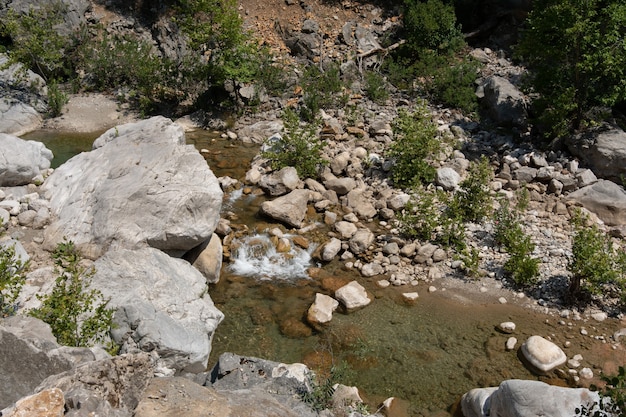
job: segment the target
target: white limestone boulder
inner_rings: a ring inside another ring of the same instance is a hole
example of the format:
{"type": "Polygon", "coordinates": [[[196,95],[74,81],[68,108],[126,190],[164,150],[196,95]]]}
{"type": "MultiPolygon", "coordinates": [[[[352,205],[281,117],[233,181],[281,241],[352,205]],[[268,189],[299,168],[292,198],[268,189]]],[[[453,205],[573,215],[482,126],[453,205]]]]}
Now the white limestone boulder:
{"type": "Polygon", "coordinates": [[[325,324],[331,321],[332,319],[333,312],[338,308],[339,302],[333,298],[327,295],[319,293],[316,293],[315,301],[308,310],[307,315],[307,321],[315,326],[325,324]]]}
{"type": "Polygon", "coordinates": [[[94,150],[77,155],[55,170],[43,184],[42,189],[49,200],[53,220],[45,232],[44,246],[50,250],[65,238],[71,240],[84,255],[95,259],[111,247],[134,249],[151,246],[177,256],[210,239],[218,223],[223,194],[218,181],[198,151],[191,145],[186,145],[183,128],[161,116],[112,128],[95,141],[94,150]]]}
{"type": "Polygon", "coordinates": [[[49,168],[54,155],[43,143],[34,141],[27,141],[12,135],[0,133],[0,186],[13,186],[26,185],[32,182],[33,178],[41,174],[49,168]]]}
{"type": "Polygon", "coordinates": [[[202,372],[206,370],[213,334],[224,316],[214,305],[207,291],[206,278],[186,261],[170,257],[162,251],[152,248],[144,248],[137,250],[122,250],[109,251],[95,263],[96,272],[92,280],[91,286],[101,291],[105,298],[110,299],[109,306],[116,309],[112,333],[114,340],[122,346],[121,352],[154,351],[159,355],[158,366],[164,374],[178,372],[202,372]]]}
{"type": "Polygon", "coordinates": [[[353,281],[336,290],[335,297],[349,310],[360,308],[369,305],[371,301],[364,287],[360,285],[357,281],[353,281]]]}
{"type": "Polygon", "coordinates": [[[535,335],[528,338],[522,345],[520,349],[524,359],[532,366],[533,370],[539,371],[541,373],[546,373],[557,367],[562,365],[567,361],[567,357],[561,348],[552,342],[538,335],[535,335]]]}
{"type": "Polygon", "coordinates": [[[277,198],[273,200],[263,202],[260,208],[260,213],[273,219],[286,224],[292,227],[298,228],[302,227],[304,221],[306,216],[309,197],[309,190],[301,189],[297,189],[292,191],[288,194],[277,198]]]}
{"type": "Polygon", "coordinates": [[[579,189],[569,194],[567,199],[580,205],[596,215],[606,224],[611,226],[618,225],[626,225],[626,192],[623,187],[611,181],[605,180],[599,180],[593,184],[579,189]]]}

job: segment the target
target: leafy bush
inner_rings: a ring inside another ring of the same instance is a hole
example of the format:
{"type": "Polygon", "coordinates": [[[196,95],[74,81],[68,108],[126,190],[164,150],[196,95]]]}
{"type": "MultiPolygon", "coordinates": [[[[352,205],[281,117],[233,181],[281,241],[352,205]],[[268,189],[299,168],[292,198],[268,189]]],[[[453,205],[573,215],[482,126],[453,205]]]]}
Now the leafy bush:
{"type": "Polygon", "coordinates": [[[432,120],[425,104],[421,102],[416,107],[412,114],[402,109],[394,121],[394,133],[395,139],[389,150],[388,155],[395,162],[391,172],[391,178],[398,187],[410,187],[421,184],[432,182],[435,176],[436,170],[428,161],[441,150],[441,146],[437,134],[437,128],[432,120]]]}
{"type": "Polygon", "coordinates": [[[382,104],[389,98],[389,93],[386,87],[385,79],[379,72],[373,71],[368,71],[364,73],[365,87],[365,91],[368,97],[373,101],[377,103],[382,104]]]}
{"type": "Polygon", "coordinates": [[[439,224],[439,219],[441,216],[441,212],[439,208],[439,202],[440,198],[445,198],[445,194],[426,189],[420,186],[416,188],[412,197],[398,217],[400,230],[403,235],[412,238],[417,238],[423,240],[430,240],[434,238],[436,229],[439,224]]]}
{"type": "Polygon", "coordinates": [[[459,188],[455,194],[449,208],[452,214],[448,217],[458,217],[463,222],[480,222],[489,215],[492,209],[492,199],[489,187],[489,181],[492,175],[492,171],[489,165],[489,161],[483,157],[479,162],[471,164],[467,178],[460,183],[459,188]]]}
{"type": "Polygon", "coordinates": [[[31,315],[49,324],[59,343],[69,346],[88,347],[98,343],[106,342],[107,334],[111,327],[114,310],[107,308],[108,301],[104,300],[100,291],[94,289],[88,290],[89,283],[95,272],[93,269],[86,269],[80,265],[81,258],[72,241],[65,241],[58,244],[53,254],[55,263],[60,270],[51,293],[38,297],[42,305],[37,309],[30,311],[31,315]]]}
{"type": "Polygon", "coordinates": [[[304,93],[303,100],[303,107],[301,107],[300,114],[303,119],[310,122],[314,121],[318,116],[320,110],[338,106],[342,106],[346,104],[349,96],[344,92],[345,87],[341,77],[340,69],[338,64],[334,64],[323,70],[314,65],[307,66],[301,79],[301,82],[304,93]]]}
{"type": "Polygon", "coordinates": [[[11,38],[11,44],[8,49],[9,64],[19,62],[40,75],[46,80],[54,78],[64,78],[68,76],[71,67],[64,52],[72,46],[72,38],[61,34],[57,28],[63,21],[63,16],[67,7],[62,2],[51,2],[36,8],[31,6],[27,12],[21,13],[12,9],[8,9],[0,24],[0,36],[11,38]]]}
{"type": "Polygon", "coordinates": [[[283,113],[284,131],[282,137],[275,141],[266,144],[266,150],[262,152],[262,156],[268,159],[272,168],[277,170],[290,166],[296,169],[300,177],[305,178],[317,178],[319,168],[328,163],[321,156],[321,152],[324,146],[317,134],[317,124],[309,123],[301,124],[297,114],[291,108],[287,108],[283,113]]]}
{"type": "Polygon", "coordinates": [[[326,377],[315,376],[310,378],[311,390],[301,393],[302,400],[313,410],[319,412],[333,407],[332,397],[335,390],[334,386],[344,379],[346,373],[348,368],[346,363],[342,361],[341,365],[333,365],[328,373],[326,377]]]}
{"type": "Polygon", "coordinates": [[[571,219],[576,231],[572,245],[572,258],[567,268],[572,274],[569,290],[570,301],[586,301],[589,295],[599,295],[614,292],[624,298],[626,286],[626,252],[614,248],[610,237],[602,232],[596,224],[589,226],[585,217],[579,213],[571,219]]]}
{"type": "Polygon", "coordinates": [[[603,375],[602,379],[606,384],[600,391],[594,384],[589,388],[594,391],[599,391],[600,397],[599,403],[595,403],[589,407],[575,408],[576,416],[603,417],[623,416],[626,409],[626,367],[620,366],[616,375],[603,375]]]}
{"type": "Polygon", "coordinates": [[[479,66],[478,62],[470,58],[465,58],[459,61],[452,60],[452,62],[437,68],[433,75],[429,88],[435,100],[447,106],[457,108],[468,114],[475,114],[478,109],[478,101],[475,91],[475,83],[479,66]]]}
{"type": "Polygon", "coordinates": [[[28,262],[23,262],[16,256],[14,246],[0,246],[0,318],[13,315],[17,309],[16,302],[22,287],[25,281],[25,273],[28,267],[28,262]]]}
{"type": "Polygon", "coordinates": [[[425,49],[444,52],[456,50],[464,43],[461,31],[457,24],[454,8],[451,4],[445,3],[441,0],[428,0],[424,1],[416,0],[405,0],[404,5],[403,23],[407,41],[407,47],[414,51],[420,51],[425,49]]]}
{"type": "Polygon", "coordinates": [[[594,107],[610,107],[626,101],[626,49],[624,45],[624,33],[626,29],[626,4],[620,0],[540,0],[533,2],[533,9],[528,17],[521,41],[517,48],[517,53],[525,62],[530,71],[529,90],[539,95],[534,104],[538,118],[549,137],[561,137],[584,126],[589,120],[589,114],[594,107]]]}
{"type": "Polygon", "coordinates": [[[519,212],[511,209],[507,200],[501,202],[501,207],[495,212],[495,231],[494,236],[496,243],[504,247],[510,256],[504,265],[504,269],[511,277],[516,284],[523,287],[531,286],[537,282],[539,273],[539,268],[540,260],[531,256],[535,248],[535,244],[531,241],[530,236],[525,234],[520,223],[519,212]]]}
{"type": "Polygon", "coordinates": [[[68,103],[69,99],[67,94],[61,90],[60,86],[56,80],[53,80],[47,84],[48,94],[48,100],[49,114],[52,118],[61,115],[62,109],[64,105],[68,103]]]}

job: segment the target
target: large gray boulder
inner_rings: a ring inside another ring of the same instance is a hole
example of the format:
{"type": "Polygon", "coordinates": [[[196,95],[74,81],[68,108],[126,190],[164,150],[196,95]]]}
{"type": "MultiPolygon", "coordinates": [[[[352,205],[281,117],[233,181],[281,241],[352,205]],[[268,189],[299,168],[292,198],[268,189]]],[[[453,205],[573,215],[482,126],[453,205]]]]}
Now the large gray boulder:
{"type": "Polygon", "coordinates": [[[576,136],[571,140],[567,142],[570,152],[581,159],[584,164],[591,168],[598,177],[614,180],[619,182],[626,173],[626,133],[620,127],[604,126],[602,129],[594,130],[576,136]]]}
{"type": "Polygon", "coordinates": [[[34,177],[41,174],[49,168],[53,157],[52,153],[43,143],[34,141],[27,141],[9,134],[0,133],[0,186],[13,186],[26,185],[32,182],[34,177]]]}
{"type": "Polygon", "coordinates": [[[489,116],[498,124],[509,127],[526,127],[527,119],[526,102],[523,94],[518,88],[505,78],[497,76],[491,76],[485,80],[482,86],[483,92],[483,104],[487,109],[489,116]]]}
{"type": "Polygon", "coordinates": [[[115,341],[121,345],[121,352],[150,351],[159,355],[158,364],[160,374],[170,375],[179,372],[201,372],[206,369],[214,332],[224,316],[214,305],[207,291],[206,278],[186,261],[173,258],[158,250],[151,248],[144,248],[139,250],[122,250],[110,251],[95,262],[96,272],[91,285],[102,292],[105,298],[110,299],[109,306],[116,309],[112,334],[115,341]]]}
{"type": "Polygon", "coordinates": [[[0,410],[9,406],[22,397],[31,394],[36,387],[46,378],[52,375],[67,371],[73,368],[75,364],[72,356],[64,353],[63,348],[58,345],[48,325],[32,317],[17,317],[4,318],[0,326],[0,380],[0,410]]]}
{"type": "Polygon", "coordinates": [[[47,178],[41,189],[50,201],[50,209],[54,219],[45,232],[45,247],[52,249],[65,238],[72,240],[85,256],[95,259],[111,248],[123,247],[131,249],[151,246],[177,256],[209,240],[218,223],[223,193],[217,179],[197,150],[191,145],[186,145],[183,128],[162,117],[153,118],[112,128],[95,141],[94,150],[77,155],[68,161],[47,178]]]}
{"type": "Polygon", "coordinates": [[[4,91],[0,102],[0,133],[22,135],[40,127],[43,121],[41,114],[47,110],[46,98],[47,94],[46,83],[42,77],[27,69],[21,64],[14,64],[8,65],[8,57],[4,54],[0,54],[0,91],[4,91]]]}
{"type": "Polygon", "coordinates": [[[265,201],[260,208],[260,213],[295,228],[301,228],[306,216],[310,190],[300,189],[296,189],[285,195],[270,201],[265,201]]]}
{"type": "Polygon", "coordinates": [[[567,199],[580,205],[596,215],[606,224],[611,226],[622,225],[626,224],[626,192],[624,188],[608,180],[601,180],[591,185],[589,185],[569,194],[567,199]]]}
{"type": "Polygon", "coordinates": [[[249,417],[265,417],[270,416],[293,417],[312,417],[318,414],[305,409],[301,403],[299,409],[294,410],[291,405],[283,404],[271,394],[265,391],[259,390],[219,391],[212,387],[202,386],[184,378],[156,378],[152,379],[134,413],[134,417],[159,417],[168,416],[203,417],[207,416],[234,417],[244,416],[249,417]]]}
{"type": "Polygon", "coordinates": [[[460,401],[464,417],[485,417],[489,416],[508,417],[529,417],[534,416],[571,417],[577,415],[576,410],[583,407],[591,408],[595,402],[599,401],[598,393],[584,388],[567,388],[549,385],[540,381],[522,380],[506,380],[496,389],[492,387],[472,390],[464,395],[460,401]]]}
{"type": "Polygon", "coordinates": [[[241,356],[228,352],[221,355],[211,373],[211,378],[210,382],[213,387],[221,391],[231,391],[256,388],[260,387],[267,391],[282,395],[293,395],[311,390],[310,381],[311,373],[307,366],[299,363],[291,364],[285,364],[258,358],[241,356]]]}

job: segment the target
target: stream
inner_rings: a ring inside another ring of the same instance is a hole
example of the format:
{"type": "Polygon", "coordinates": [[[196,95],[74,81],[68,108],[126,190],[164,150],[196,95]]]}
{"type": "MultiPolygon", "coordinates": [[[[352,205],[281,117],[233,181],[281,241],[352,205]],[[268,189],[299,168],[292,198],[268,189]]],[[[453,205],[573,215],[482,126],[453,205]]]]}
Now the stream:
{"type": "MultiPolygon", "coordinates": [[[[580,352],[594,373],[617,355],[605,341],[621,326],[618,321],[565,323],[557,316],[549,316],[512,304],[499,304],[496,296],[488,301],[460,302],[453,289],[429,292],[426,286],[377,288],[376,277],[364,279],[356,272],[346,269],[337,261],[320,266],[310,257],[315,245],[305,249],[293,245],[290,254],[268,252],[269,229],[283,227],[258,217],[258,209],[264,198],[260,193],[236,191],[224,195],[223,216],[227,213],[236,230],[250,229],[224,261],[221,279],[208,290],[216,305],[226,317],[215,333],[209,365],[210,369],[222,352],[232,352],[246,356],[254,356],[285,363],[303,362],[316,371],[321,378],[329,375],[331,367],[341,371],[341,383],[358,387],[371,412],[390,395],[401,399],[402,410],[397,416],[444,416],[452,414],[461,395],[473,388],[497,385],[505,379],[536,379],[564,385],[567,380],[536,376],[527,371],[517,356],[517,349],[506,351],[505,343],[510,336],[516,336],[519,345],[533,334],[549,337],[562,347],[567,340],[572,346],[565,351],[569,358],[580,352]],[[368,307],[348,313],[337,310],[329,326],[315,330],[306,324],[306,314],[317,292],[332,295],[336,286],[356,279],[365,286],[373,301],[368,307]],[[497,324],[512,320],[518,327],[513,335],[503,334],[496,329],[497,324]],[[419,292],[419,298],[411,303],[404,300],[402,292],[419,292]],[[588,329],[589,335],[581,335],[581,327],[588,329]]],[[[215,175],[242,179],[259,147],[230,142],[211,132],[187,133],[188,142],[201,150],[215,175]]],[[[43,141],[55,154],[54,168],[76,153],[89,150],[96,136],[40,131],[25,135],[24,139],[43,141]]]]}

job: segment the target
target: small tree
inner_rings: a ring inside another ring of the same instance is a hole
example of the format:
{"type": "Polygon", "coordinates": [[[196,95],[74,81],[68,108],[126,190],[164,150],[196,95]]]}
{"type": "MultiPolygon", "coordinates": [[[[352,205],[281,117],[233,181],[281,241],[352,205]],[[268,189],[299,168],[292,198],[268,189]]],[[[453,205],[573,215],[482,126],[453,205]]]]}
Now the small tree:
{"type": "Polygon", "coordinates": [[[457,24],[456,17],[453,5],[448,2],[440,0],[428,0],[424,1],[416,0],[405,0],[404,5],[403,24],[407,39],[407,44],[408,48],[414,51],[429,50],[440,52],[454,51],[464,44],[463,38],[459,25],[457,24]]]}
{"type": "Polygon", "coordinates": [[[284,130],[283,135],[279,139],[266,144],[266,149],[261,155],[269,160],[272,169],[278,170],[290,166],[296,169],[300,177],[305,178],[316,178],[318,175],[318,169],[328,162],[321,157],[321,152],[324,146],[317,134],[317,124],[313,123],[307,123],[301,124],[298,116],[293,109],[287,108],[283,113],[282,117],[284,124],[284,130]]]}
{"type": "Polygon", "coordinates": [[[63,14],[67,6],[59,2],[35,8],[31,6],[28,11],[21,13],[9,8],[0,24],[0,35],[10,38],[12,43],[8,49],[9,63],[21,63],[47,80],[53,78],[62,78],[68,76],[68,63],[65,56],[65,52],[72,44],[72,39],[61,34],[57,26],[63,23],[63,14]]]}
{"type": "Polygon", "coordinates": [[[430,159],[440,151],[441,146],[437,136],[437,128],[432,120],[425,103],[419,103],[412,114],[402,109],[394,121],[394,133],[395,139],[389,150],[388,156],[395,161],[391,174],[391,178],[398,187],[411,187],[419,184],[423,184],[434,181],[436,169],[429,163],[430,159]]]}
{"type": "Polygon", "coordinates": [[[517,48],[517,53],[526,63],[530,71],[529,87],[539,95],[534,104],[540,121],[550,137],[559,137],[583,127],[590,119],[590,111],[597,107],[610,107],[626,100],[626,4],[621,0],[535,0],[533,4],[533,9],[528,18],[521,42],[517,48]]]}
{"type": "Polygon", "coordinates": [[[28,266],[28,262],[23,262],[16,256],[14,246],[0,246],[0,318],[13,315],[18,308],[15,304],[25,280],[25,273],[28,266]]]}
{"type": "Polygon", "coordinates": [[[89,283],[95,272],[94,268],[88,269],[80,265],[81,258],[73,242],[65,241],[59,244],[52,255],[59,270],[60,274],[56,279],[54,288],[50,294],[39,296],[42,305],[37,309],[30,311],[31,315],[49,324],[59,343],[69,346],[86,347],[99,343],[106,342],[107,334],[111,327],[114,310],[107,307],[108,301],[104,300],[101,292],[94,289],[89,289],[89,283]]]}
{"type": "Polygon", "coordinates": [[[572,220],[576,231],[572,245],[572,258],[567,268],[572,274],[570,282],[569,295],[571,301],[583,301],[590,295],[600,295],[612,290],[617,292],[623,299],[626,286],[626,252],[614,248],[610,237],[602,232],[595,223],[590,226],[586,225],[586,218],[578,213],[572,220]]]}

